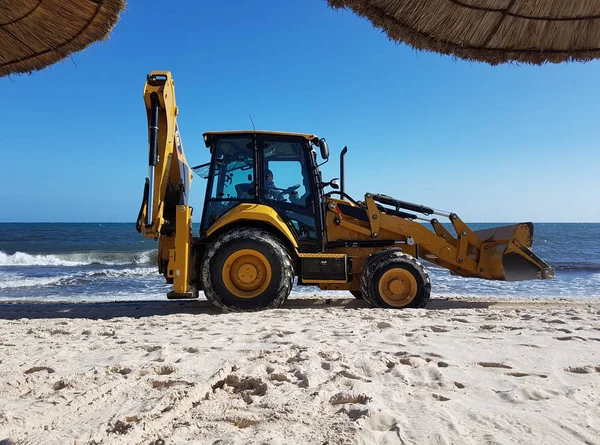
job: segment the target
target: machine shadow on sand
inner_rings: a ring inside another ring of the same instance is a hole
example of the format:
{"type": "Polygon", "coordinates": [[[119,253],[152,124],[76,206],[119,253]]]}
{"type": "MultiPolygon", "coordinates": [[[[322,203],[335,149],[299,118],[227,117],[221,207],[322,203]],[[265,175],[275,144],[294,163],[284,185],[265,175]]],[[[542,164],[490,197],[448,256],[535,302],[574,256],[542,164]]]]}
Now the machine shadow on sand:
{"type": "MultiPolygon", "coordinates": [[[[0,320],[39,319],[83,319],[98,320],[124,317],[141,318],[170,315],[187,314],[225,315],[206,300],[194,301],[134,301],[112,302],[30,302],[6,302],[0,303],[0,320]]],[[[280,310],[289,310],[312,309],[319,310],[331,308],[346,309],[370,309],[369,305],[362,300],[341,298],[290,298],[280,310]]],[[[486,300],[476,301],[453,299],[432,299],[426,310],[441,310],[456,309],[489,308],[499,303],[486,300]]]]}

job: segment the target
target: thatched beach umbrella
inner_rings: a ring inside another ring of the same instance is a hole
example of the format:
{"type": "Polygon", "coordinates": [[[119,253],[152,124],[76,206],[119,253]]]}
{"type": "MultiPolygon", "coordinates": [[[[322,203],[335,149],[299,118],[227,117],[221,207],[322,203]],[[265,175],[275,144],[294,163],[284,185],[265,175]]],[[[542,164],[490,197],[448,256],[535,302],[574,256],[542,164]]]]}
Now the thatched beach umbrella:
{"type": "Polygon", "coordinates": [[[381,28],[393,40],[406,43],[419,50],[428,50],[451,55],[464,59],[485,62],[495,65],[506,62],[519,62],[535,64],[542,64],[546,62],[585,61],[600,57],[600,0],[327,0],[332,8],[349,8],[358,14],[369,19],[375,27],[381,28]]]}
{"type": "Polygon", "coordinates": [[[13,73],[24,73],[38,70],[55,63],[84,48],[96,41],[105,39],[116,23],[125,4],[125,0],[0,0],[0,77],[13,73]]]}

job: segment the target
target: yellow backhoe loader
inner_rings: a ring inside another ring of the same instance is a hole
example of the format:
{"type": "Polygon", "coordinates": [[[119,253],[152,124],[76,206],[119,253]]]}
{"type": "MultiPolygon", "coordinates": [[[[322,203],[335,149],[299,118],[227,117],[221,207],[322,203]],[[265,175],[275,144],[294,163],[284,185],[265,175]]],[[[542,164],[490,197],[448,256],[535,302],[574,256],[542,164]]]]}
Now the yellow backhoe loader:
{"type": "Polygon", "coordinates": [[[533,225],[529,223],[473,231],[455,214],[373,193],[366,193],[363,201],[356,201],[345,193],[343,163],[347,148],[341,154],[341,188],[335,181],[323,182],[317,160],[317,150],[326,161],[330,153],[326,141],[312,134],[304,134],[258,131],[209,132],[204,134],[204,141],[211,154],[211,162],[193,169],[208,180],[199,235],[192,234],[192,210],[188,202],[193,173],[186,160],[178,127],[174,83],[170,72],[154,71],[147,76],[144,95],[149,127],[149,170],[136,229],[146,237],[158,239],[158,270],[174,288],[167,296],[171,299],[197,298],[200,289],[214,305],[224,310],[248,311],[279,307],[285,302],[297,277],[297,285],[316,285],[323,289],[346,290],[378,308],[422,308],[428,303],[431,288],[430,279],[419,258],[444,268],[458,276],[510,281],[554,278],[554,270],[532,252],[533,225]],[[454,235],[434,216],[446,218],[453,228],[454,235]]]}

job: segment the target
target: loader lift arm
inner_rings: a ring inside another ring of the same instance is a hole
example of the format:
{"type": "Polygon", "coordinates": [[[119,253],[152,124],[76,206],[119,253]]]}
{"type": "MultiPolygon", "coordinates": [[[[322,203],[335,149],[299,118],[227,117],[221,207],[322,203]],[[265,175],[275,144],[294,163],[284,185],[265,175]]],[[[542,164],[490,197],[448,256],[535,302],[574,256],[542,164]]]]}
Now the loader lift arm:
{"type": "MultiPolygon", "coordinates": [[[[454,213],[437,210],[424,206],[395,199],[385,195],[366,193],[364,202],[357,205],[367,211],[361,219],[359,212],[354,214],[357,219],[342,201],[332,201],[328,209],[335,225],[368,238],[373,242],[399,247],[412,254],[447,269],[454,275],[492,280],[513,281],[554,278],[554,269],[532,252],[533,224],[523,223],[474,231],[454,213]],[[447,217],[457,235],[452,234],[435,218],[429,218],[433,215],[447,217]],[[413,220],[420,220],[431,224],[433,231],[418,222],[413,220]],[[427,217],[421,217],[403,210],[422,214],[427,217]]],[[[344,245],[336,240],[331,247],[344,245]]]]}
{"type": "Polygon", "coordinates": [[[148,122],[148,149],[149,159],[148,176],[145,182],[143,199],[136,225],[137,230],[145,236],[159,241],[159,256],[158,260],[159,270],[174,287],[174,291],[169,294],[169,298],[194,298],[196,291],[190,285],[190,248],[192,240],[192,209],[188,203],[189,193],[193,176],[186,159],[177,123],[178,110],[175,96],[174,81],[169,71],[152,71],[147,77],[144,92],[144,99],[148,122]]]}

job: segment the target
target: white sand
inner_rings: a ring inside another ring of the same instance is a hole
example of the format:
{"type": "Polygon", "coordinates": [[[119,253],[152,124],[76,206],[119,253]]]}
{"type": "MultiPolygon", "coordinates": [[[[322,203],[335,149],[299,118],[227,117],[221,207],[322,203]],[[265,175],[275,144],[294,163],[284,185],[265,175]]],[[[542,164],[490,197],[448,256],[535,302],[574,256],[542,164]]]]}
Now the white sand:
{"type": "Polygon", "coordinates": [[[204,302],[155,302],[72,304],[0,304],[0,443],[47,444],[329,444],[600,444],[600,300],[510,300],[433,300],[428,310],[392,311],[367,309],[362,302],[350,300],[290,300],[285,309],[249,314],[217,314],[204,302]]]}

